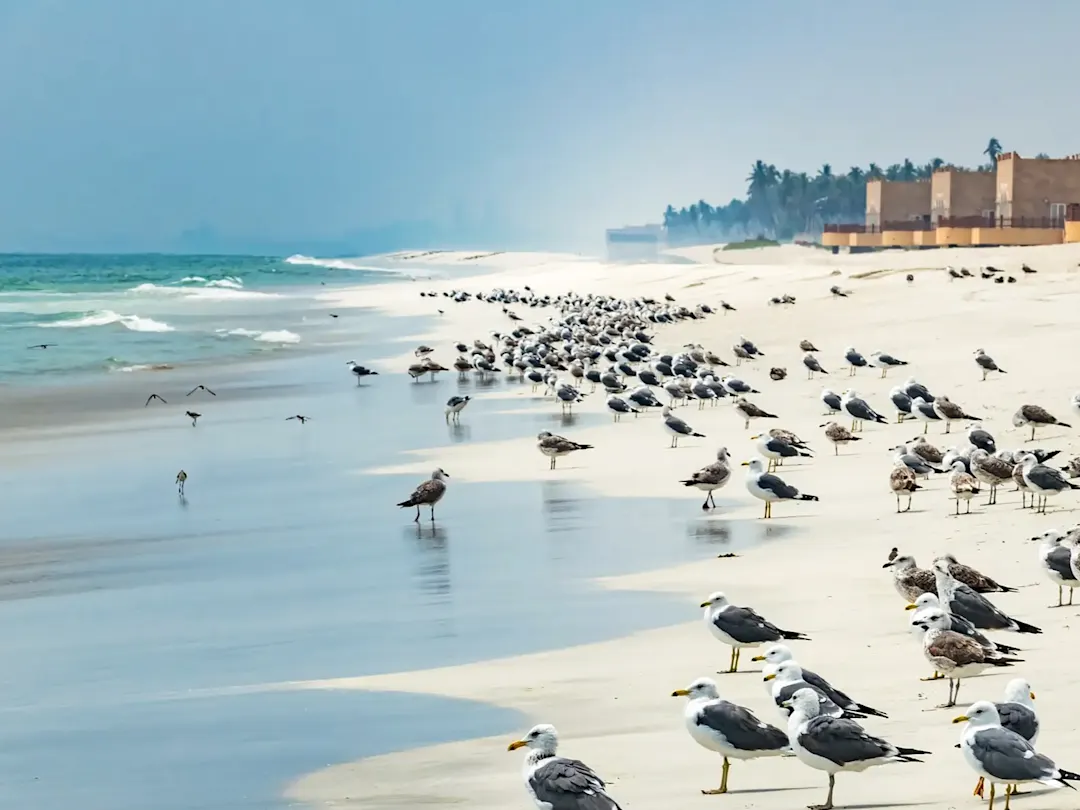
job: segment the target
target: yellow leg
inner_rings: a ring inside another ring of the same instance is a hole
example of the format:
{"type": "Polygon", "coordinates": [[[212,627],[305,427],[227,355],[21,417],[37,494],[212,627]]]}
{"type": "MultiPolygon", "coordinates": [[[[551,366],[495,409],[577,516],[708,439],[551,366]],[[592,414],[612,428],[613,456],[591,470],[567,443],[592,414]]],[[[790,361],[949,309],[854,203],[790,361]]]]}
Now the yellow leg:
{"type": "Polygon", "coordinates": [[[932,676],[928,678],[920,678],[921,681],[933,681],[943,679],[943,677],[940,673],[935,670],[932,676]]]}
{"type": "Polygon", "coordinates": [[[728,758],[724,756],[723,760],[721,784],[718,789],[706,790],[700,791],[705,795],[718,795],[726,793],[728,790],[727,783],[730,764],[728,758]]]}
{"type": "Polygon", "coordinates": [[[734,665],[732,670],[733,672],[737,671],[740,662],[741,652],[741,648],[734,648],[734,665]]]}
{"type": "Polygon", "coordinates": [[[995,795],[995,787],[993,782],[991,782],[990,787],[990,792],[988,804],[988,810],[993,810],[993,807],[995,795]]]}
{"type": "Polygon", "coordinates": [[[735,657],[736,649],[735,647],[731,647],[731,653],[729,659],[729,667],[728,672],[735,672],[736,661],[735,657]]]}
{"type": "Polygon", "coordinates": [[[1014,791],[1007,785],[1006,791],[1005,810],[1009,810],[1011,796],[1014,791]]]}

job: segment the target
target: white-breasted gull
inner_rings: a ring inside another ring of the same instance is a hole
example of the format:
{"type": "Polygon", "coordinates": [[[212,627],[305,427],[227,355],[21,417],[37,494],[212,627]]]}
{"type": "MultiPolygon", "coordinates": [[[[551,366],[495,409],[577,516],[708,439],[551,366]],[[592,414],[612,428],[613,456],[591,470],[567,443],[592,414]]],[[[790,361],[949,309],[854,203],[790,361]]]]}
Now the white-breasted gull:
{"type": "Polygon", "coordinates": [[[772,502],[790,500],[813,501],[821,500],[816,496],[802,493],[796,488],[790,485],[774,474],[767,472],[765,460],[761,458],[755,458],[741,464],[749,468],[746,480],[746,486],[749,493],[765,503],[764,513],[763,517],[767,519],[772,517],[772,502]]]}
{"type": "Polygon", "coordinates": [[[594,771],[581,761],[557,755],[558,737],[556,729],[547,723],[535,726],[521,739],[510,743],[507,750],[512,751],[522,747],[531,749],[524,762],[523,776],[527,790],[540,810],[620,810],[618,803],[607,794],[605,782],[594,771]]]}
{"type": "MultiPolygon", "coordinates": [[[[806,681],[809,685],[821,691],[831,700],[843,709],[881,717],[888,717],[885,713],[866,705],[859,703],[842,691],[832,685],[822,677],[813,671],[800,667],[802,680],[806,681]]],[[[760,655],[754,657],[752,661],[756,662],[761,661],[775,665],[779,665],[785,662],[794,662],[795,658],[791,649],[783,644],[776,643],[771,645],[760,655]]]]}
{"type": "Polygon", "coordinates": [[[704,611],[703,619],[712,635],[732,648],[728,672],[737,672],[741,649],[761,646],[762,644],[784,640],[810,640],[800,632],[781,629],[758,614],[751,608],[732,605],[723,592],[714,592],[700,606],[704,611]]]}

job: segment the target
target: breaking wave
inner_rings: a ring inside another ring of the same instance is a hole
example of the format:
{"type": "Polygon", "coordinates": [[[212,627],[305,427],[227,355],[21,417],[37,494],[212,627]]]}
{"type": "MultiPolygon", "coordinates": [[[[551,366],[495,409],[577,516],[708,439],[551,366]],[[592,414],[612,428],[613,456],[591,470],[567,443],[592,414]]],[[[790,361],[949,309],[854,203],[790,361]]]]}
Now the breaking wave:
{"type": "Polygon", "coordinates": [[[118,323],[131,331],[142,332],[169,332],[174,331],[173,327],[166,323],[149,318],[136,315],[123,315],[110,310],[102,310],[88,313],[76,318],[36,324],[42,328],[74,328],[102,326],[118,323]]]}

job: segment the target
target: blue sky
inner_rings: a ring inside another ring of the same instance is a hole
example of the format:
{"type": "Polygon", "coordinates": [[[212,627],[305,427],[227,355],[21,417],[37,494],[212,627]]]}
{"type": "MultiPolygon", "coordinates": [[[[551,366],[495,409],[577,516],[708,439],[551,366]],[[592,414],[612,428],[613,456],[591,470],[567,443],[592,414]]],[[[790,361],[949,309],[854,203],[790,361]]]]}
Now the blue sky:
{"type": "Polygon", "coordinates": [[[1021,13],[1016,3],[914,0],[881,2],[766,0],[211,0],[0,0],[0,249],[169,250],[185,230],[209,227],[239,243],[317,247],[354,241],[363,229],[397,226],[396,238],[409,240],[411,223],[432,222],[445,231],[466,227],[479,246],[596,248],[604,227],[655,220],[668,202],[724,201],[743,192],[748,167],[757,158],[796,169],[932,158],[974,163],[990,135],[1024,154],[1080,152],[1080,111],[1071,72],[1080,5],[1073,0],[1040,0],[1021,13]]]}

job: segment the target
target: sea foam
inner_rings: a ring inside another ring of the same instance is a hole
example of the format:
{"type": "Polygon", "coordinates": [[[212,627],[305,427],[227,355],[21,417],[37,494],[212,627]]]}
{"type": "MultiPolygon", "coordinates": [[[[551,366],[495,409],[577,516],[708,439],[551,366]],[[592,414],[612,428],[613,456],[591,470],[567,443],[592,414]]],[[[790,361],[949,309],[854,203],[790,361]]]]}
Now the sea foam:
{"type": "Polygon", "coordinates": [[[74,328],[102,326],[118,323],[131,331],[144,332],[170,332],[175,330],[169,324],[152,319],[135,315],[123,315],[110,310],[102,310],[89,313],[77,318],[36,324],[42,328],[74,328]]]}
{"type": "Polygon", "coordinates": [[[349,259],[323,259],[299,254],[295,254],[283,260],[288,264],[317,266],[332,269],[360,271],[393,275],[403,275],[412,278],[413,274],[394,269],[370,266],[349,259]]]}
{"type": "Polygon", "coordinates": [[[301,337],[297,334],[288,330],[275,330],[263,331],[240,328],[229,330],[220,329],[216,332],[229,336],[236,336],[249,337],[258,342],[285,344],[295,344],[301,342],[301,337]]]}

